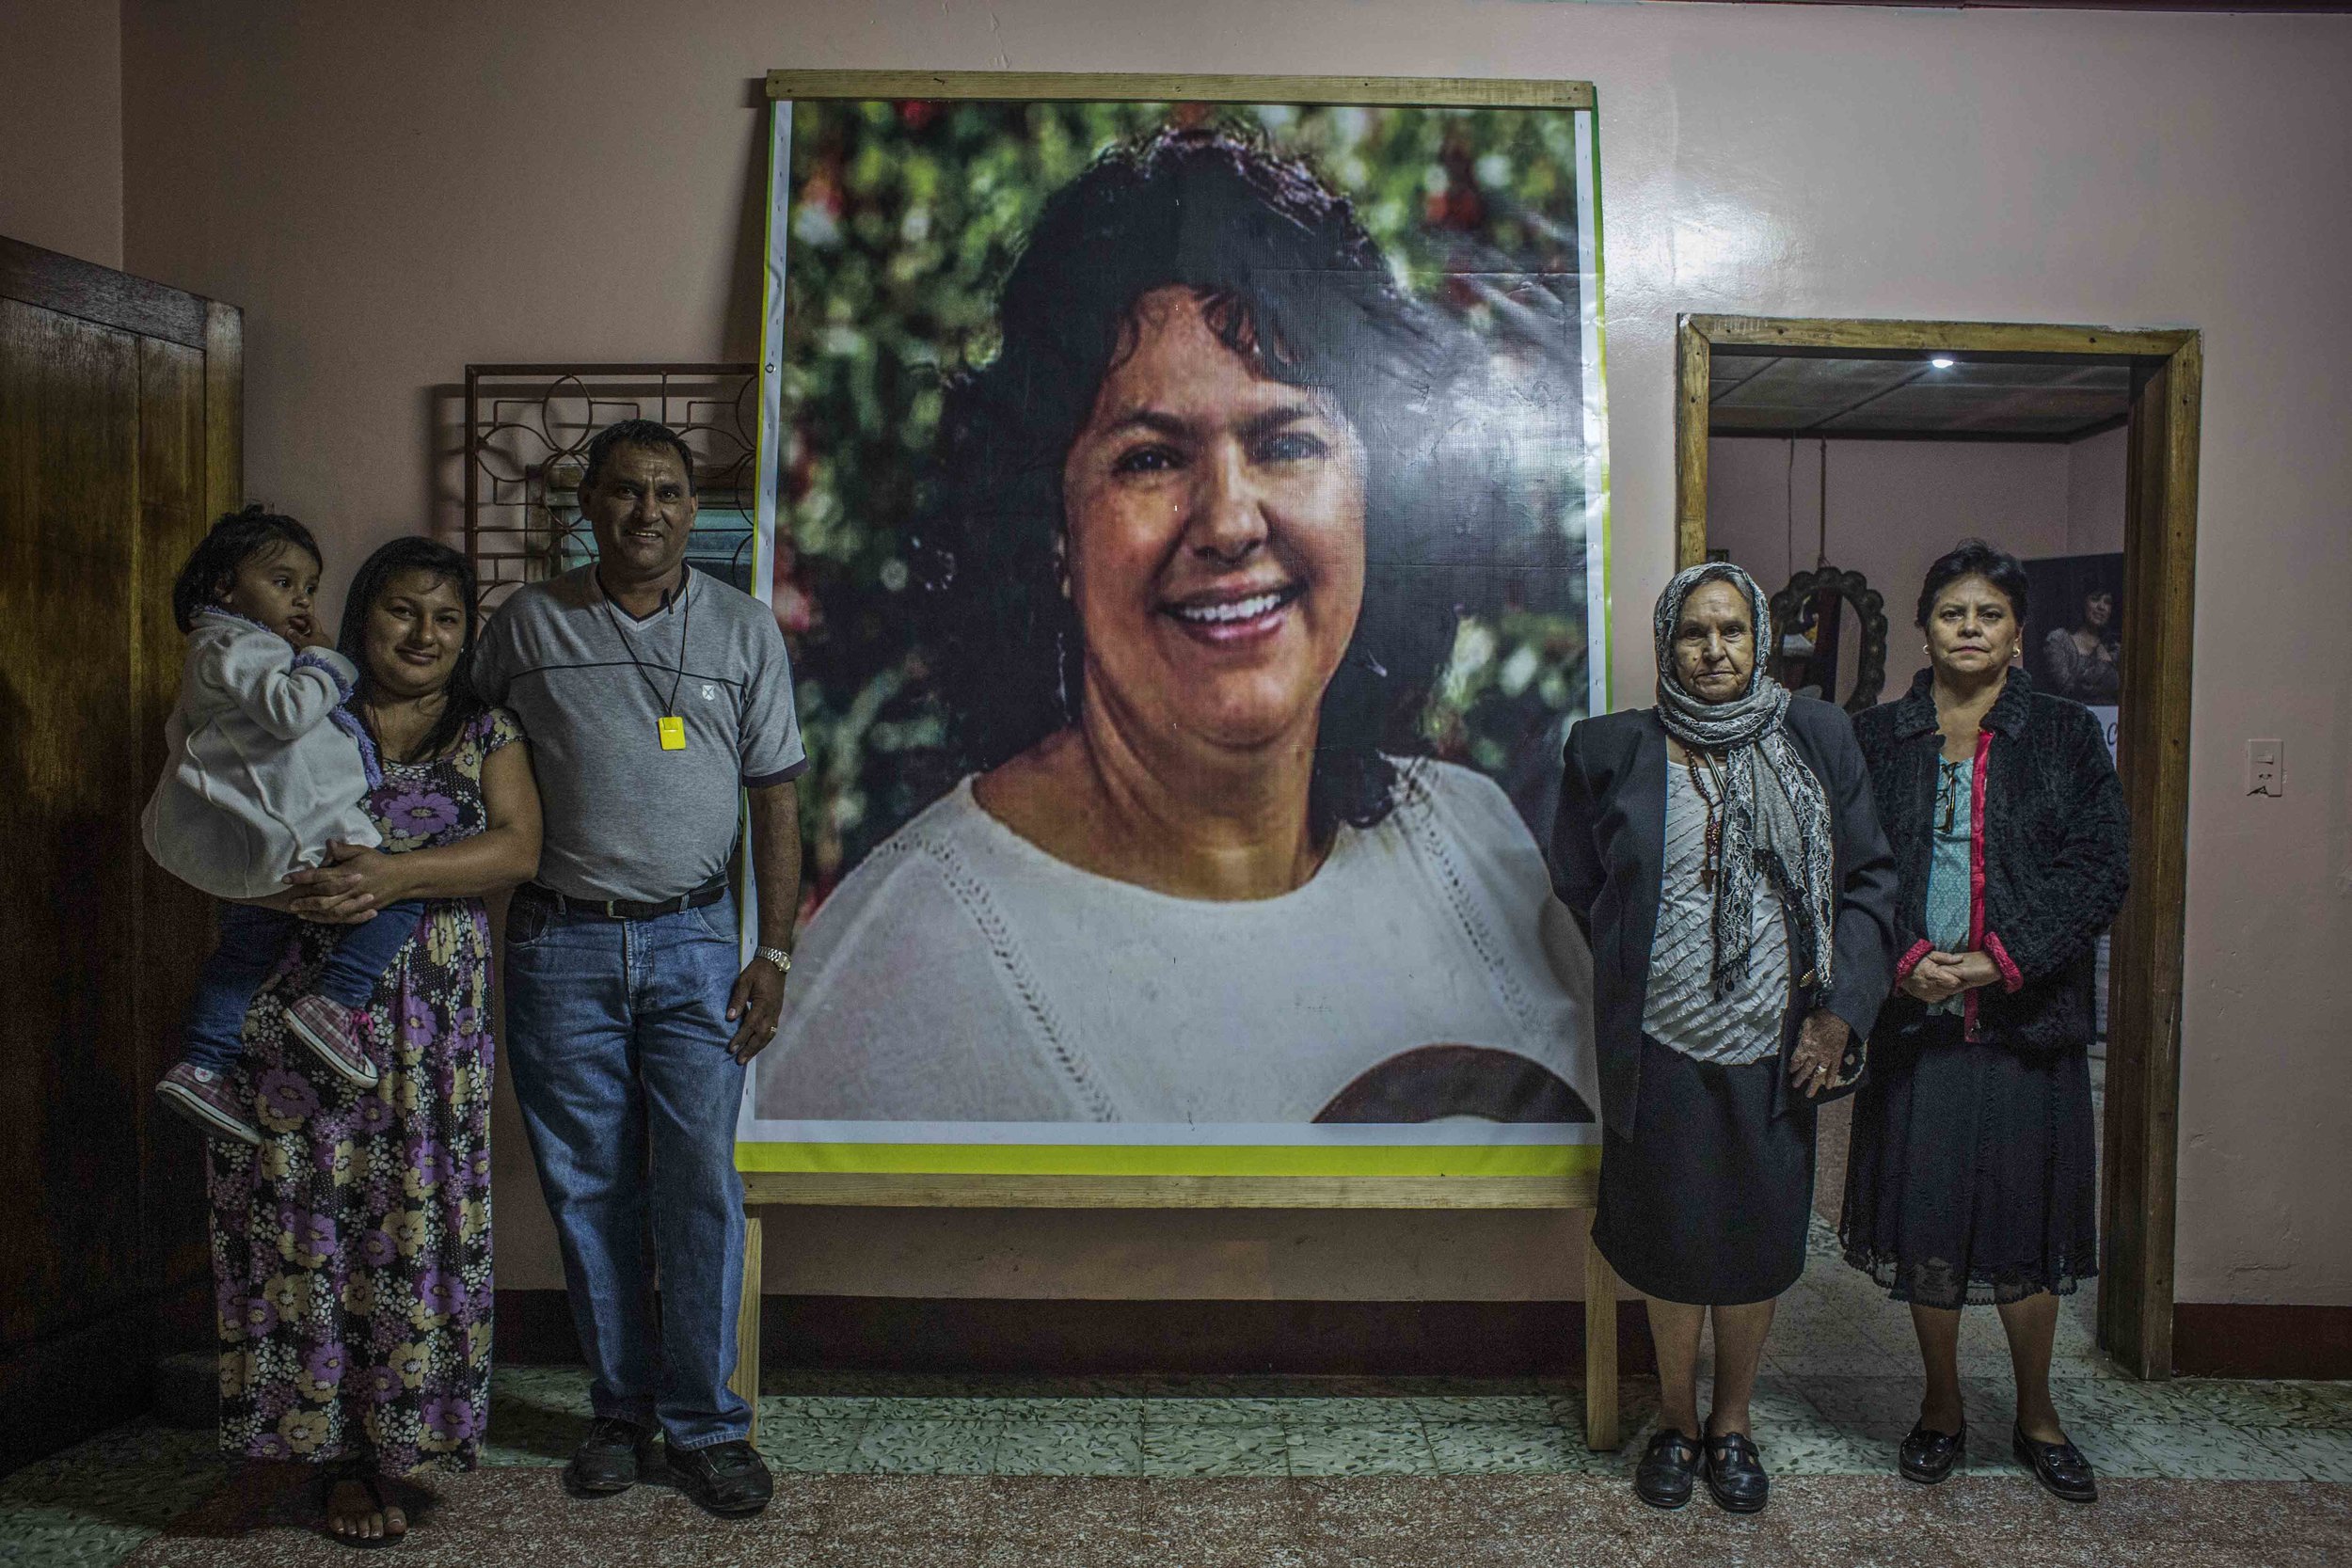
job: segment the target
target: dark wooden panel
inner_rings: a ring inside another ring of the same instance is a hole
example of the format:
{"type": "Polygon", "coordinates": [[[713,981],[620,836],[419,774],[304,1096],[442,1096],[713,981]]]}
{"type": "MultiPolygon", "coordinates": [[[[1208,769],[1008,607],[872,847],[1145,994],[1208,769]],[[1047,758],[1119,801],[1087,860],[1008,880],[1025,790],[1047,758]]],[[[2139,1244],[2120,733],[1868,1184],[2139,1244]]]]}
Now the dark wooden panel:
{"type": "MultiPolygon", "coordinates": [[[[1050,1301],[769,1295],[762,1301],[763,1365],[771,1369],[1022,1373],[1044,1375],[1200,1374],[1583,1376],[1581,1302],[1050,1301]]],[[[495,1303],[496,1357],[501,1361],[576,1364],[581,1356],[563,1291],[501,1290],[495,1303]]],[[[1619,1302],[1616,1320],[1623,1371],[1654,1373],[1655,1358],[1643,1303],[1619,1302]]]]}
{"type": "Polygon", "coordinates": [[[12,301],[0,300],[0,472],[6,472],[6,517],[0,520],[0,727],[10,736],[0,784],[0,830],[18,895],[0,900],[0,951],[29,957],[0,1027],[0,1331],[9,1350],[119,1309],[141,1292],[138,1045],[129,993],[134,969],[142,752],[131,721],[131,540],[137,529],[139,349],[132,336],[12,301]]]}
{"type": "MultiPolygon", "coordinates": [[[[127,543],[132,598],[128,713],[140,759],[135,778],[139,790],[159,776],[165,761],[164,726],[177,690],[184,643],[171,614],[168,594],[179,566],[207,531],[207,364],[204,353],[151,338],[140,341],[139,526],[127,543]]],[[[178,1054],[180,1022],[213,932],[210,900],[135,851],[130,863],[138,924],[134,989],[135,1090],[154,1082],[178,1054]]],[[[142,1091],[135,1103],[142,1123],[143,1234],[146,1285],[168,1290],[209,1273],[200,1138],[142,1091]]]]}
{"type": "Polygon", "coordinates": [[[205,346],[206,302],[198,296],[0,235],[0,296],[141,337],[156,338],[200,350],[205,346]]]}
{"type": "Polygon", "coordinates": [[[2183,1303],[2174,1307],[2173,1350],[2176,1372],[2184,1376],[2352,1380],[2352,1306],[2183,1303]]]}
{"type": "Polygon", "coordinates": [[[0,1472],[135,1415],[146,1404],[158,1346],[210,1345],[214,1330],[199,1139],[154,1105],[151,1088],[172,1053],[195,964],[211,938],[208,902],[148,863],[138,835],[138,814],[163,761],[162,725],[176,689],[183,643],[168,611],[168,583],[214,515],[237,505],[241,481],[241,313],[231,308],[0,240],[0,830],[9,847],[12,897],[0,901],[0,949],[13,958],[0,1038],[0,1410],[39,1413],[0,1436],[0,1472]]]}

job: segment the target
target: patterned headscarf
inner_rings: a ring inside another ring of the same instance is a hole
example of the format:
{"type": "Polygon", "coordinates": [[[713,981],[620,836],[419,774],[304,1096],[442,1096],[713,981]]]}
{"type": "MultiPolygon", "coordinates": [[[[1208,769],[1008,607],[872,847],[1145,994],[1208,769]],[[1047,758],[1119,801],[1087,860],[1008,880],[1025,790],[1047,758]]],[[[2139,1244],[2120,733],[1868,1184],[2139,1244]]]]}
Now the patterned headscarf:
{"type": "Polygon", "coordinates": [[[1790,694],[1765,672],[1772,625],[1767,598],[1747,572],[1725,562],[1687,568],[1670,581],[1656,604],[1657,712],[1668,734],[1687,748],[1723,754],[1725,799],[1721,807],[1719,865],[1712,921],[1714,951],[1713,990],[1718,997],[1732,991],[1748,974],[1754,940],[1752,913],[1755,879],[1760,867],[1791,914],[1802,966],[1822,989],[1832,981],[1835,897],[1834,842],[1823,787],[1791,743],[1784,723],[1790,694]],[[1671,646],[1688,597],[1710,580],[1730,584],[1747,598],[1758,657],[1746,692],[1726,702],[1708,705],[1684,689],[1676,673],[1671,646]]]}

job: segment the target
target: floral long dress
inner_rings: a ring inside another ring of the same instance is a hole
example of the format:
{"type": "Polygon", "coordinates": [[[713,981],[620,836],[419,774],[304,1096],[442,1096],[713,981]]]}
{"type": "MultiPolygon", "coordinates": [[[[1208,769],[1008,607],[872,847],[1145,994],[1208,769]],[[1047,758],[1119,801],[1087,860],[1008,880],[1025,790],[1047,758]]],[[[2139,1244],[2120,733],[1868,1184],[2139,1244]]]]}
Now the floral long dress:
{"type": "MultiPolygon", "coordinates": [[[[312,985],[336,928],[310,925],[247,1014],[238,1077],[264,1137],[258,1149],[223,1140],[210,1141],[211,1232],[220,1333],[221,1447],[235,1456],[319,1462],[371,1454],[387,1473],[472,1467],[486,1418],[492,1328],[489,1120],[495,1062],[490,1020],[490,932],[481,900],[436,900],[368,1004],[369,1049],[383,1075],[372,1089],[348,1085],[285,1031],[281,1008],[312,985]]],[[[511,716],[494,709],[469,725],[450,755],[430,764],[389,765],[368,805],[390,854],[447,845],[487,827],[481,780],[486,756],[521,736],[511,716]]]]}

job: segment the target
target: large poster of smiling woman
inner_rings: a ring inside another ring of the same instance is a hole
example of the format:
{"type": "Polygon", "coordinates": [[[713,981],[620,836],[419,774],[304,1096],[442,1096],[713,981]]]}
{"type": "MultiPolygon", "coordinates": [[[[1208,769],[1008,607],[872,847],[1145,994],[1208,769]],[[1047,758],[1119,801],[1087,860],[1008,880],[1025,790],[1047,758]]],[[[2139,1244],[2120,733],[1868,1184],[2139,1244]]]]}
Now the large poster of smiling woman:
{"type": "MultiPolygon", "coordinates": [[[[910,101],[805,97],[775,108],[759,578],[791,643],[813,769],[802,780],[807,892],[782,1031],[757,1063],[740,1123],[748,1169],[1169,1174],[1547,1174],[1576,1169],[1597,1142],[1588,953],[1551,890],[1542,848],[1566,723],[1605,705],[1605,483],[1593,126],[1587,89],[1541,85],[1520,105],[993,100],[966,83],[964,96],[910,101]]],[[[1354,84],[1369,97],[1407,97],[1412,84],[1354,84]]]]}

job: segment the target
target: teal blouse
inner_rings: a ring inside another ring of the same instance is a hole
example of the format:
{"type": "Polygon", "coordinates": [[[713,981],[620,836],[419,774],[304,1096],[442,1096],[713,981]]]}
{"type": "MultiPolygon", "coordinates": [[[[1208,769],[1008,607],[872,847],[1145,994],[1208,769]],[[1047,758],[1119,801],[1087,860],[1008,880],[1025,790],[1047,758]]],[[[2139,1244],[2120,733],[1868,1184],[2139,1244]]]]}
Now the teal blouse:
{"type": "MultiPolygon", "coordinates": [[[[1940,760],[1937,791],[1931,816],[1932,850],[1926,894],[1925,934],[1939,951],[1958,954],[1970,948],[1974,758],[1956,763],[1940,760]]],[[[1960,992],[1930,1007],[1929,1012],[1962,1015],[1966,992],[1960,992]]]]}

